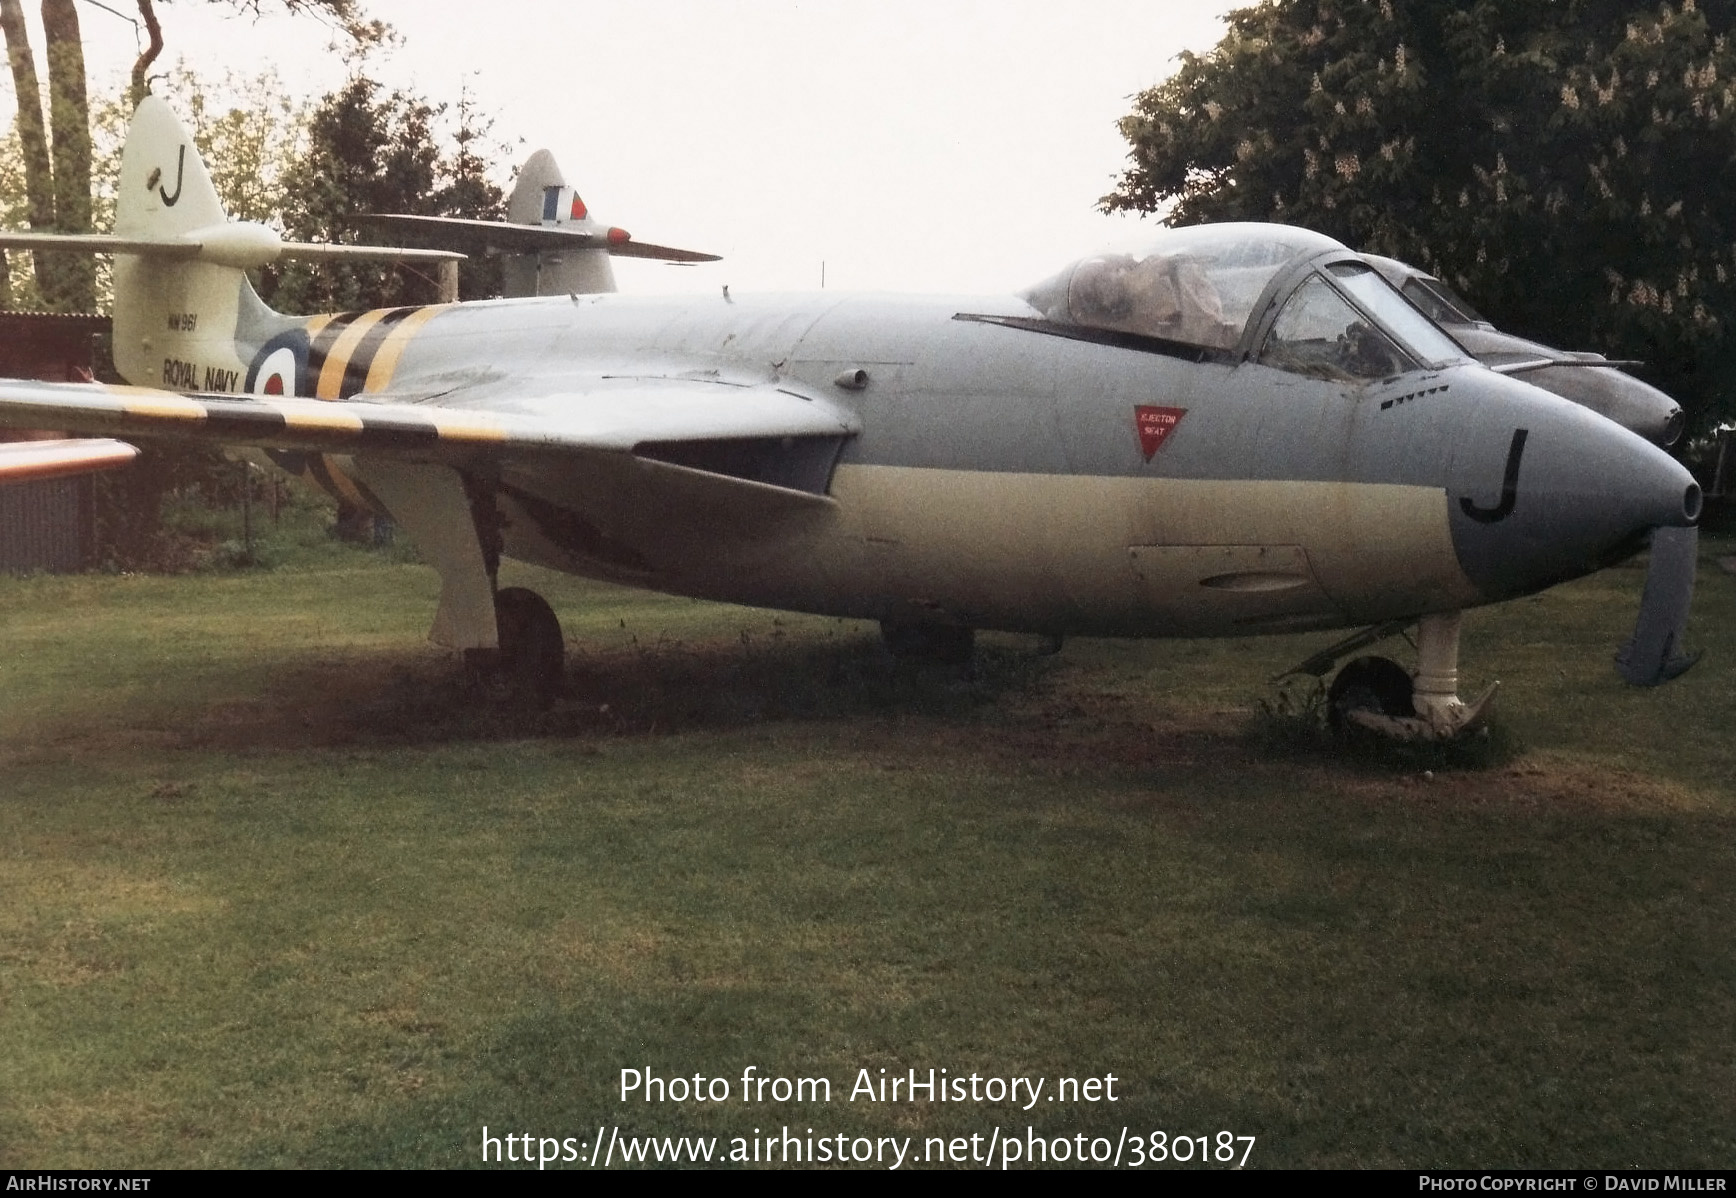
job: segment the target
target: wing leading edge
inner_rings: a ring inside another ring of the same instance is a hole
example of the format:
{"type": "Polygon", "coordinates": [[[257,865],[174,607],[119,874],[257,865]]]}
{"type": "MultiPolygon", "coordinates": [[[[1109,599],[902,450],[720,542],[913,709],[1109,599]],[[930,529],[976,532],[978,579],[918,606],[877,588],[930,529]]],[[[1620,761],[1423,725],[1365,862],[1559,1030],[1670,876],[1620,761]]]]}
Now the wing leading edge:
{"type": "Polygon", "coordinates": [[[745,386],[682,379],[602,378],[585,382],[495,390],[469,407],[462,387],[430,397],[382,395],[338,401],[166,391],[138,387],[0,380],[0,425],[29,428],[48,427],[107,437],[158,436],[211,443],[338,454],[356,454],[463,466],[494,460],[636,453],[653,460],[760,484],[818,493],[812,470],[788,467],[790,462],[812,460],[815,445],[837,446],[860,429],[854,414],[830,402],[769,385],[745,386]]]}
{"type": "Polygon", "coordinates": [[[505,222],[404,214],[378,214],[360,218],[364,223],[409,234],[438,238],[465,247],[465,253],[476,254],[491,252],[526,253],[580,249],[602,249],[614,256],[650,259],[681,263],[697,263],[721,261],[718,255],[637,241],[622,229],[528,225],[505,222]]]}

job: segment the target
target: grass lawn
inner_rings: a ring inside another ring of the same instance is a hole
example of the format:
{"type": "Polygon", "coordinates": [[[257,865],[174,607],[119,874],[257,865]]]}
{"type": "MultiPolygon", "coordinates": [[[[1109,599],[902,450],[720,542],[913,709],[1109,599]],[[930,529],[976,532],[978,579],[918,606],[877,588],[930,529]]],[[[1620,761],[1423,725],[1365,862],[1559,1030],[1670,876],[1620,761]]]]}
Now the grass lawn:
{"type": "Polygon", "coordinates": [[[1464,755],[1341,752],[1256,709],[1274,675],[1332,636],[1209,642],[1077,642],[1046,658],[1025,638],[988,636],[975,679],[892,669],[868,626],[644,595],[509,566],[505,580],[547,594],[567,628],[573,692],[545,714],[516,714],[466,694],[448,657],[422,641],[438,587],[431,569],[340,554],[278,570],[193,576],[0,579],[0,1167],[480,1165],[482,1129],[592,1142],[598,1134],[765,1135],[952,1137],[1255,1135],[1249,1166],[1732,1166],[1736,1149],[1736,579],[1710,565],[1736,545],[1707,541],[1692,638],[1708,658],[1672,687],[1629,690],[1609,660],[1634,619],[1642,571],[1626,568],[1467,617],[1464,692],[1502,678],[1500,729],[1490,747],[1464,755]],[[858,1070],[898,1075],[1045,1078],[1039,1102],[851,1102],[858,1070]],[[620,1101],[625,1069],[731,1079],[725,1103],[620,1101]],[[764,1077],[829,1078],[832,1101],[741,1103],[738,1078],[751,1065],[764,1077]],[[1117,1101],[1049,1102],[1058,1079],[1112,1075],[1117,1101]]]}

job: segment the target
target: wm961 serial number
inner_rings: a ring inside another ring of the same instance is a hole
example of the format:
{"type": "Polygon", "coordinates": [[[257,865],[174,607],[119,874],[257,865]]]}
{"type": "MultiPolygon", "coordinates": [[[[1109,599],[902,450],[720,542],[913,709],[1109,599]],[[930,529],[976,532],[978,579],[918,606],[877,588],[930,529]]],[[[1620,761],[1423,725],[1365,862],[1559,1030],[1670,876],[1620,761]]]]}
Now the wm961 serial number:
{"type": "Polygon", "coordinates": [[[1135,1167],[1151,1164],[1169,1163],[1220,1164],[1240,1168],[1245,1165],[1257,1138],[1250,1135],[1238,1136],[1229,1131],[1221,1131],[1213,1135],[1184,1136],[1155,1131],[1147,1136],[1129,1139],[1126,1146],[1130,1164],[1135,1167]]]}

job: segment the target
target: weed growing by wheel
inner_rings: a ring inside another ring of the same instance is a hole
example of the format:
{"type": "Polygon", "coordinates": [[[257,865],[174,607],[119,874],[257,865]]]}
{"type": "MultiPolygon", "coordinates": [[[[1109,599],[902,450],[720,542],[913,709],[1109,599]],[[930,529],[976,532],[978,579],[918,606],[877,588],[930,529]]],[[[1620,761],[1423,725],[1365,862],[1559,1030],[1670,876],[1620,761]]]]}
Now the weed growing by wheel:
{"type": "Polygon", "coordinates": [[[1430,771],[1480,771],[1507,766],[1521,755],[1524,746],[1498,715],[1473,734],[1450,741],[1399,741],[1336,718],[1324,680],[1307,676],[1291,676],[1281,681],[1272,695],[1255,699],[1246,735],[1263,753],[1346,763],[1354,767],[1382,773],[1414,773],[1430,771]]]}

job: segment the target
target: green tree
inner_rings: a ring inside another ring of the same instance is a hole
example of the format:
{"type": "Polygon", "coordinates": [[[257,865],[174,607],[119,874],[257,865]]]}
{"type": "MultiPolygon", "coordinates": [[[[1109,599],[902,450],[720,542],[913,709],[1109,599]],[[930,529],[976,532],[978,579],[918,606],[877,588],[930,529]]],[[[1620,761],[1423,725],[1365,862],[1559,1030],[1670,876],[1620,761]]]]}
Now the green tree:
{"type": "MultiPolygon", "coordinates": [[[[504,215],[504,194],[488,177],[476,143],[487,136],[488,122],[480,120],[464,97],[455,147],[450,151],[441,144],[440,129],[447,107],[403,91],[384,92],[376,82],[360,75],[316,105],[308,119],[305,149],[291,170],[284,198],[283,222],[287,235],[298,240],[353,242],[360,240],[357,217],[374,212],[498,219],[504,215]]],[[[399,266],[291,263],[267,272],[261,290],[269,302],[291,312],[327,311],[429,302],[438,292],[432,272],[399,266]]],[[[460,272],[461,299],[499,293],[493,262],[463,263],[460,272]]]]}
{"type": "Polygon", "coordinates": [[[1316,228],[1359,248],[1415,262],[1451,281],[1501,325],[1557,344],[1643,359],[1653,380],[1677,397],[1699,429],[1736,415],[1736,48],[1736,5],[1727,0],[1682,0],[1680,7],[1599,0],[1271,0],[1231,14],[1225,38],[1207,55],[1185,55],[1175,76],[1138,97],[1120,127],[1130,144],[1130,165],[1102,206],[1109,210],[1169,211],[1169,221],[1276,220],[1316,228]]]}
{"type": "MultiPolygon", "coordinates": [[[[435,200],[438,214],[480,220],[502,220],[506,212],[506,194],[489,176],[491,164],[488,152],[502,162],[513,148],[492,136],[494,119],[478,112],[465,85],[460,89],[450,155],[443,160],[443,185],[435,200]]],[[[502,261],[497,255],[469,259],[459,264],[459,297],[466,300],[500,296],[504,286],[502,261]]]]}
{"type": "MultiPolygon", "coordinates": [[[[18,102],[17,134],[31,229],[81,234],[92,230],[92,161],[91,124],[81,32],[74,0],[42,0],[41,12],[49,74],[49,127],[44,126],[41,91],[20,0],[0,0],[0,31],[4,37],[18,102]]],[[[47,306],[63,310],[92,311],[97,300],[97,275],[88,255],[35,253],[36,298],[47,306]]],[[[260,16],[269,7],[318,16],[348,37],[358,52],[365,52],[389,36],[389,27],[366,17],[359,0],[213,0],[260,16]]],[[[133,105],[148,91],[148,69],[165,46],[152,0],[134,0],[150,42],[133,67],[133,105]]],[[[0,251],[0,307],[10,303],[10,272],[0,251]]]]}

